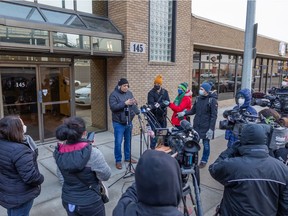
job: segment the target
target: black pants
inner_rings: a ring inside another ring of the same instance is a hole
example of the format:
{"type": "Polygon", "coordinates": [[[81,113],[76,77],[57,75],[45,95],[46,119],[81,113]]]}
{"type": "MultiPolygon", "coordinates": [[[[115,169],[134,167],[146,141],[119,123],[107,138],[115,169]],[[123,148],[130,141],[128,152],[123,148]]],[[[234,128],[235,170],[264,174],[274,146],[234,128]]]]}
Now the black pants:
{"type": "Polygon", "coordinates": [[[66,211],[68,216],[105,216],[105,208],[104,204],[102,200],[101,200],[97,202],[89,205],[77,205],[69,204],[63,201],[62,200],[62,205],[63,205],[66,211]]]}

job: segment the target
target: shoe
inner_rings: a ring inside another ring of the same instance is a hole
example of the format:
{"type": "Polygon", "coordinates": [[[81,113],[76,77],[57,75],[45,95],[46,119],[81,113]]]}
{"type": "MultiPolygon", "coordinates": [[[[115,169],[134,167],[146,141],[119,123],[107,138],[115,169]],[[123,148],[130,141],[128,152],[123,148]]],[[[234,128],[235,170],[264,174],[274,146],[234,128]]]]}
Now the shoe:
{"type": "Polygon", "coordinates": [[[204,162],[200,162],[199,167],[201,169],[205,167],[206,165],[206,163],[204,162]]]}
{"type": "Polygon", "coordinates": [[[118,169],[122,169],[122,165],[121,162],[116,162],[116,168],[118,169]]]}
{"type": "MultiPolygon", "coordinates": [[[[131,159],[131,163],[135,164],[139,161],[133,159],[131,159]]],[[[125,162],[130,162],[130,160],[125,160],[125,162]]]]}

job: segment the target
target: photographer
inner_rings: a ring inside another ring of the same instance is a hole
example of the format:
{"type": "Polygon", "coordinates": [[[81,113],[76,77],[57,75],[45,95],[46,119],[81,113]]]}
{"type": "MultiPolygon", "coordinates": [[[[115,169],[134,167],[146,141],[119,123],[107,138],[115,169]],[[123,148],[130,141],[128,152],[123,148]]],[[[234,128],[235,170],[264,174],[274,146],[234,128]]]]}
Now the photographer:
{"type": "Polygon", "coordinates": [[[113,216],[150,216],[154,215],[161,216],[184,216],[177,208],[182,198],[182,181],[180,168],[176,159],[163,152],[155,150],[146,150],[140,158],[135,171],[135,183],[127,189],[118,202],[113,211],[113,216]]]}
{"type": "MultiPolygon", "coordinates": [[[[162,128],[166,128],[167,126],[167,119],[166,121],[167,113],[167,106],[162,102],[166,101],[170,101],[168,91],[162,87],[162,81],[163,83],[162,77],[161,75],[157,75],[154,81],[154,86],[148,93],[147,100],[147,104],[151,107],[151,111],[155,117],[157,121],[157,122],[153,122],[153,120],[151,117],[149,124],[155,132],[155,128],[158,122],[161,129],[162,128]]],[[[154,149],[156,145],[156,139],[155,139],[151,137],[150,148],[154,149]]]]}
{"type": "Polygon", "coordinates": [[[220,216],[243,215],[270,215],[280,215],[282,216],[287,215],[288,209],[288,167],[278,160],[268,155],[267,138],[268,140],[267,134],[260,124],[251,123],[244,125],[241,132],[240,141],[234,144],[232,148],[229,148],[222,152],[215,162],[209,166],[209,171],[212,177],[223,185],[224,185],[224,192],[220,207],[220,216]]]}
{"type": "MultiPolygon", "coordinates": [[[[238,92],[237,92],[235,97],[236,105],[233,109],[238,111],[241,116],[243,113],[256,116],[257,115],[257,111],[250,105],[252,96],[251,93],[252,92],[248,89],[243,89],[238,92]]],[[[225,139],[228,140],[227,147],[232,147],[235,142],[238,141],[238,137],[234,134],[232,130],[226,130],[225,133],[225,139]]],[[[225,110],[222,116],[227,117],[225,114],[225,110]]],[[[257,119],[252,119],[255,120],[257,119]]]]}

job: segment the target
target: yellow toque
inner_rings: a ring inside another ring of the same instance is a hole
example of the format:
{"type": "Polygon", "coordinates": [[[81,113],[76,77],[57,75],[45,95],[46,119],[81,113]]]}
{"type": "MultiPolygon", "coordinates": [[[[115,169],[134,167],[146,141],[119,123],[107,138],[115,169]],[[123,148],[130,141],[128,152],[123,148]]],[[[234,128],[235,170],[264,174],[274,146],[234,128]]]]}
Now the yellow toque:
{"type": "Polygon", "coordinates": [[[157,84],[162,85],[162,76],[161,75],[157,75],[154,81],[154,84],[157,84]]]}

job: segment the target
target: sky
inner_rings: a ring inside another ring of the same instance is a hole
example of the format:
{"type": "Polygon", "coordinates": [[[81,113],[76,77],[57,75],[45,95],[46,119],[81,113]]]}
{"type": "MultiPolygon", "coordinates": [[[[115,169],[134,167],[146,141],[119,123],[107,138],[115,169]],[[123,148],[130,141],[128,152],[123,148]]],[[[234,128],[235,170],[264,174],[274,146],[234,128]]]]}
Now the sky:
{"type": "MultiPolygon", "coordinates": [[[[262,35],[281,41],[288,42],[288,27],[287,23],[288,19],[288,0],[256,0],[255,23],[258,23],[258,34],[262,35]]],[[[245,30],[246,20],[247,0],[192,0],[192,14],[205,18],[229,25],[245,30]]]]}

